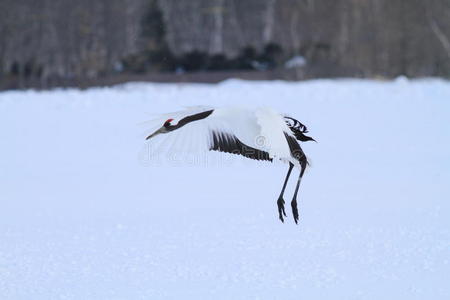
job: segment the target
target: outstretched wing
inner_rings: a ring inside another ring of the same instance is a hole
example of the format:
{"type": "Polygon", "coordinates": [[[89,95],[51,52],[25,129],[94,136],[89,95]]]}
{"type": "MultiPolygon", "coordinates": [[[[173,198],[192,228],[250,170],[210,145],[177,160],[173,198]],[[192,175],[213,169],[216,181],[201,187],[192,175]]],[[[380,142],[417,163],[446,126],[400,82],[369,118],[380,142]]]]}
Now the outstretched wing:
{"type": "MultiPolygon", "coordinates": [[[[176,153],[198,153],[206,150],[217,151],[239,155],[255,160],[272,161],[272,158],[267,151],[261,150],[258,146],[258,138],[261,134],[261,129],[256,119],[254,112],[245,109],[235,108],[224,108],[212,109],[212,113],[205,113],[211,110],[211,108],[189,110],[185,113],[177,111],[176,115],[179,119],[178,123],[183,123],[183,126],[166,134],[159,135],[149,141],[154,152],[176,153]],[[201,119],[194,116],[202,115],[207,116],[201,119]]],[[[165,114],[161,121],[165,118],[172,118],[171,114],[165,114]]]]}

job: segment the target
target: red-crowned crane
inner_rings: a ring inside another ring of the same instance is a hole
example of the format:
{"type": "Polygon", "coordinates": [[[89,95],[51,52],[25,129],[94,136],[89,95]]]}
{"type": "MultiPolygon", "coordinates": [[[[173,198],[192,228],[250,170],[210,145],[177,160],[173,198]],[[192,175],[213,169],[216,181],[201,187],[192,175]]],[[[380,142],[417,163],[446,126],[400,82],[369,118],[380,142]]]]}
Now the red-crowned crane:
{"type": "Polygon", "coordinates": [[[148,140],[160,134],[165,134],[176,131],[185,136],[189,136],[188,140],[191,144],[193,139],[205,150],[218,151],[241,155],[251,159],[271,161],[275,158],[290,164],[279,198],[277,202],[279,218],[283,223],[286,216],[283,197],[289,177],[294,166],[298,167],[300,172],[291,204],[294,221],[298,223],[299,217],[297,205],[297,195],[301,180],[308,164],[307,158],[298,142],[315,141],[310,137],[305,135],[308,131],[306,126],[295,119],[281,114],[270,108],[260,108],[254,110],[234,107],[228,108],[195,107],[186,110],[165,115],[163,126],[145,138],[148,140]]]}

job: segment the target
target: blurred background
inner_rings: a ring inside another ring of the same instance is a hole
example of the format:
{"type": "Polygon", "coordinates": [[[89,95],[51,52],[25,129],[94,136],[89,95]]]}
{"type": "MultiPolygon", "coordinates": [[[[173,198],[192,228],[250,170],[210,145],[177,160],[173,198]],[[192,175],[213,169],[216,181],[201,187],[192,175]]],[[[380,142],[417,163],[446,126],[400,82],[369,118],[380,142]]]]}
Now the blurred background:
{"type": "Polygon", "coordinates": [[[217,82],[230,77],[248,79],[278,79],[297,80],[330,77],[390,78],[402,75],[410,77],[450,77],[450,2],[446,0],[262,0],[192,0],[188,1],[170,0],[58,0],[0,0],[0,89],[45,88],[60,86],[84,87],[115,84],[128,81],[197,82],[217,82]]]}
{"type": "Polygon", "coordinates": [[[97,300],[150,299],[362,299],[450,300],[450,124],[450,0],[0,0],[0,300],[93,299],[97,300]],[[232,106],[269,107],[300,120],[318,143],[301,143],[310,163],[302,180],[298,200],[300,223],[294,224],[290,207],[299,170],[294,170],[285,192],[287,218],[284,224],[279,221],[276,202],[288,168],[285,164],[253,161],[240,156],[206,150],[193,157],[154,146],[157,138],[169,149],[175,144],[194,144],[196,140],[169,134],[144,140],[177,111],[200,105],[215,107],[232,106]]]}

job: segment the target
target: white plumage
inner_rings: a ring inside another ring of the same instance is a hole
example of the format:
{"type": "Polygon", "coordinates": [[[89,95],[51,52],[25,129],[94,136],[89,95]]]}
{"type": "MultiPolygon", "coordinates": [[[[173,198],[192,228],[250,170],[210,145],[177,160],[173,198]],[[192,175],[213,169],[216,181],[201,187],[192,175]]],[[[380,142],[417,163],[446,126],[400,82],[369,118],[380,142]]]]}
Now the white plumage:
{"type": "Polygon", "coordinates": [[[198,106],[189,108],[185,110],[162,115],[154,121],[161,127],[147,137],[155,147],[164,146],[165,151],[186,152],[208,150],[226,152],[241,155],[251,159],[271,161],[277,159],[289,163],[289,169],[278,203],[279,217],[283,222],[284,207],[283,193],[293,166],[297,166],[300,170],[300,174],[293,200],[291,204],[295,221],[297,222],[298,216],[296,199],[298,187],[307,164],[307,159],[297,141],[308,141],[313,139],[305,135],[307,128],[297,120],[283,115],[270,108],[259,108],[254,110],[238,107],[215,108],[198,106]]]}
{"type": "Polygon", "coordinates": [[[226,134],[226,136],[235,136],[244,144],[253,148],[269,153],[270,158],[293,162],[292,163],[298,166],[298,160],[292,158],[290,150],[285,137],[285,133],[295,138],[284,120],[282,115],[270,108],[259,108],[254,110],[238,107],[226,107],[222,108],[202,107],[190,107],[185,110],[162,115],[155,120],[160,127],[167,119],[173,119],[170,125],[176,125],[182,119],[188,116],[211,110],[214,110],[209,117],[194,122],[190,122],[168,135],[156,137],[161,139],[153,142],[160,144],[162,142],[166,144],[166,149],[170,151],[180,151],[184,152],[201,151],[209,150],[213,145],[213,141],[212,132],[218,132],[226,134]]]}

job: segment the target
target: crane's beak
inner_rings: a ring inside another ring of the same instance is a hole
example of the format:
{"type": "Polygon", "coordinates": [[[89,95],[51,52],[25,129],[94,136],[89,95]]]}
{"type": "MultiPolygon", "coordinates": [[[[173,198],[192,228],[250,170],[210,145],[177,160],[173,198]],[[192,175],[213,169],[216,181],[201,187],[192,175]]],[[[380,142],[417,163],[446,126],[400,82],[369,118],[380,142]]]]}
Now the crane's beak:
{"type": "Polygon", "coordinates": [[[163,127],[162,127],[156,131],[148,136],[147,135],[146,140],[148,140],[153,137],[161,133],[163,133],[167,132],[165,128],[163,127]]]}

